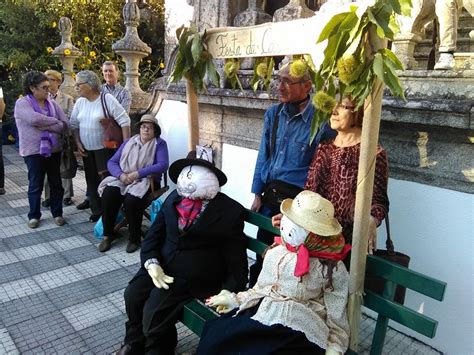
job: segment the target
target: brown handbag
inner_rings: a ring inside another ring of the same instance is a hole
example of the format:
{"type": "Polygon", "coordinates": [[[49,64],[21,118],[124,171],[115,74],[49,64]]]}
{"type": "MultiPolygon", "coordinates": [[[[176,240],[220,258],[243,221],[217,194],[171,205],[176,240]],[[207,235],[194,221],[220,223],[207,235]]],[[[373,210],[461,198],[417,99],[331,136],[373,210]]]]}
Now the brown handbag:
{"type": "Polygon", "coordinates": [[[104,129],[103,136],[103,144],[105,148],[116,149],[122,144],[123,140],[122,128],[118,124],[113,117],[110,116],[105,99],[106,94],[101,93],[101,102],[104,114],[104,118],[100,120],[101,125],[104,129]]]}
{"type": "MultiPolygon", "coordinates": [[[[387,213],[385,220],[386,229],[387,231],[386,250],[381,249],[375,250],[374,255],[376,256],[405,267],[409,267],[410,258],[408,255],[395,251],[394,248],[393,242],[390,235],[389,218],[387,213]]],[[[369,273],[366,273],[365,278],[365,288],[375,293],[382,295],[384,287],[385,280],[379,277],[373,275],[369,273]]],[[[397,284],[394,301],[400,304],[404,303],[406,288],[397,284]]]]}

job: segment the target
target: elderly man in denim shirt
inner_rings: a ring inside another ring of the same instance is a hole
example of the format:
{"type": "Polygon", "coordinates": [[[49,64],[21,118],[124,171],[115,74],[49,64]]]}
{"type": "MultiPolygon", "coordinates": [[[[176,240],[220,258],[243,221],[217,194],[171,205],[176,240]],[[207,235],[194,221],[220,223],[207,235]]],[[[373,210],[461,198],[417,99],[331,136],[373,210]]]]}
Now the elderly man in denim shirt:
{"type": "MultiPolygon", "coordinates": [[[[311,161],[320,142],[335,136],[336,132],[332,130],[326,121],[320,128],[313,142],[309,145],[311,124],[315,110],[310,98],[310,93],[312,86],[308,70],[300,79],[290,76],[290,70],[291,62],[279,71],[279,95],[280,105],[274,105],[265,112],[263,132],[255,168],[252,186],[252,192],[255,196],[251,209],[268,217],[277,214],[280,210],[274,210],[262,204],[262,195],[265,189],[265,185],[272,180],[279,180],[303,188],[311,161]],[[273,152],[271,152],[272,131],[275,119],[279,119],[273,152]]],[[[262,266],[262,260],[257,254],[257,261],[250,269],[250,288],[255,284],[262,266]]],[[[257,239],[269,244],[273,242],[273,234],[260,229],[257,234],[257,239]]]]}

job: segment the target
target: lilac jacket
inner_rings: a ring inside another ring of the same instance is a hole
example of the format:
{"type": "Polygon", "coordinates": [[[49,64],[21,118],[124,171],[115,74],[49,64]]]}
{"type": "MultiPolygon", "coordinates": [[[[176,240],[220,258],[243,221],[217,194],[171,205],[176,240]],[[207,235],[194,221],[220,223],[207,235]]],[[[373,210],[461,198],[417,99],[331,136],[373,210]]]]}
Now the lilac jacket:
{"type": "Polygon", "coordinates": [[[53,100],[48,99],[52,112],[53,117],[48,116],[34,111],[33,107],[26,97],[22,97],[15,102],[14,115],[19,136],[19,152],[22,157],[26,156],[39,154],[41,135],[42,131],[38,128],[47,128],[55,136],[56,141],[52,148],[53,153],[61,150],[61,134],[67,131],[69,124],[69,120],[57,103],[53,100]]]}
{"type": "MultiPolygon", "coordinates": [[[[139,176],[140,178],[144,178],[152,174],[158,175],[154,181],[161,182],[161,174],[166,173],[169,165],[169,159],[167,145],[166,141],[160,138],[155,138],[156,144],[156,152],[153,166],[152,165],[138,170],[139,176]]],[[[108,170],[113,177],[119,178],[123,172],[120,166],[120,158],[124,147],[128,140],[124,141],[114,155],[108,160],[107,166],[108,170]]]]}

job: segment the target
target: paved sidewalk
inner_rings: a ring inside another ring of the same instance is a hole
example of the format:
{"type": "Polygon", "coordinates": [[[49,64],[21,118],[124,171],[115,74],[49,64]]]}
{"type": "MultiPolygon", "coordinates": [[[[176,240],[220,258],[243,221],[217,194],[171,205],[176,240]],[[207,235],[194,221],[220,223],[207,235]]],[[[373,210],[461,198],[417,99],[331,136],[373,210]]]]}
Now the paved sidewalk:
{"type": "MultiPolygon", "coordinates": [[[[89,213],[77,210],[74,206],[64,207],[64,214],[67,224],[62,227],[56,226],[49,211],[44,208],[40,227],[34,230],[27,228],[28,201],[26,193],[28,184],[25,163],[12,146],[3,146],[6,175],[6,195],[0,196],[0,354],[111,354],[118,349],[123,338],[126,318],[123,301],[123,290],[139,266],[139,253],[127,254],[125,250],[126,238],[121,238],[108,253],[100,253],[97,249],[98,242],[93,235],[93,224],[88,221],[89,213]]],[[[393,330],[388,331],[384,353],[391,354],[440,354],[436,350],[393,330]]],[[[180,339],[176,354],[193,354],[199,339],[182,325],[178,324],[180,339]]],[[[367,355],[374,326],[374,320],[364,316],[361,333],[361,353],[367,355]]],[[[83,172],[79,171],[74,181],[75,203],[82,202],[84,195],[85,183],[83,172]]]]}

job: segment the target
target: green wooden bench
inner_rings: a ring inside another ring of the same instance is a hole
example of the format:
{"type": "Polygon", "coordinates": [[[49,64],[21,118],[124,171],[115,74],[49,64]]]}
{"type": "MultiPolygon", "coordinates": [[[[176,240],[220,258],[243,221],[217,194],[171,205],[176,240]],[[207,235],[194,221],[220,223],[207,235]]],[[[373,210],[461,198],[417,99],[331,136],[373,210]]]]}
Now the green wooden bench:
{"type": "MultiPolygon", "coordinates": [[[[378,314],[370,354],[381,354],[383,347],[388,325],[390,319],[430,338],[435,336],[438,322],[403,305],[393,302],[396,286],[401,285],[407,288],[439,301],[443,300],[447,284],[417,272],[390,262],[375,256],[369,255],[367,259],[367,271],[386,280],[384,287],[383,295],[378,295],[366,289],[364,299],[364,306],[378,314]]],[[[194,300],[185,305],[181,322],[200,337],[206,321],[218,317],[218,314],[198,300],[194,300]]],[[[272,232],[279,236],[279,230],[272,227],[270,219],[247,209],[245,222],[272,232]]],[[[248,236],[248,249],[261,255],[268,245],[248,236]]],[[[354,351],[348,350],[347,354],[356,354],[354,351]]]]}

